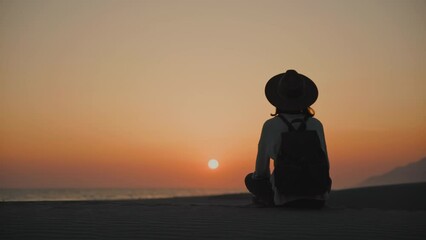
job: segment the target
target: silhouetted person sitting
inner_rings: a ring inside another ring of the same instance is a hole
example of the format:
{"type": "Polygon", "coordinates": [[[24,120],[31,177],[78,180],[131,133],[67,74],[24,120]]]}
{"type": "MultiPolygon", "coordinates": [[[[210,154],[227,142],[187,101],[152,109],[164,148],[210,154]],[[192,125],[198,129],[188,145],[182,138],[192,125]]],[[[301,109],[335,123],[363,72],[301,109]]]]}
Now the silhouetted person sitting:
{"type": "Polygon", "coordinates": [[[266,85],[265,92],[268,101],[276,107],[276,113],[270,115],[274,117],[266,121],[263,126],[258,148],[255,171],[246,176],[245,183],[248,190],[254,195],[253,199],[256,204],[268,206],[281,206],[301,208],[322,208],[329,194],[331,187],[331,180],[329,176],[329,164],[323,127],[320,121],[314,117],[314,110],[310,107],[316,100],[318,96],[318,89],[312,80],[294,70],[289,70],[271,78],[266,85]],[[274,159],[274,170],[271,176],[269,167],[270,159],[274,159]]]}

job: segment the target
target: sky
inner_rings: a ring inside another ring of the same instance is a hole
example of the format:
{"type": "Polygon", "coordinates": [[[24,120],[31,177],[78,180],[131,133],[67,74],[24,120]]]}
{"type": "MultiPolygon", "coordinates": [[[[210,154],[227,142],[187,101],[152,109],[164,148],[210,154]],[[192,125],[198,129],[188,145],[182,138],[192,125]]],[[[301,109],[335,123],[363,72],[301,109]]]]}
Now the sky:
{"type": "Polygon", "coordinates": [[[312,79],[319,89],[319,97],[313,107],[324,126],[334,189],[352,187],[366,178],[418,160],[426,155],[426,14],[426,1],[381,0],[339,1],[247,1],[233,0],[165,1],[56,0],[0,1],[0,188],[215,188],[244,189],[243,179],[254,167],[261,127],[274,111],[264,96],[264,86],[271,77],[288,69],[294,69],[312,79]],[[218,160],[219,166],[215,171],[208,168],[207,161],[214,158],[218,160]]]}

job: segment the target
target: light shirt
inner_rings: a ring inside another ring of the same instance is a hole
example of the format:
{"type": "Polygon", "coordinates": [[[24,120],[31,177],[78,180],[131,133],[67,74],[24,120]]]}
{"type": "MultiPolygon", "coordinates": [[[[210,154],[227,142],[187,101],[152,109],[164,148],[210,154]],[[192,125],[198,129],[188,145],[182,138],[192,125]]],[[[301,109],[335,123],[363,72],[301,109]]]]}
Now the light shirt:
{"type": "MultiPolygon", "coordinates": [[[[270,178],[271,183],[274,191],[274,203],[277,205],[281,205],[287,202],[299,199],[315,199],[324,200],[328,198],[328,192],[322,195],[306,196],[292,196],[280,194],[275,185],[273,176],[270,172],[270,159],[276,160],[281,146],[281,133],[288,132],[288,127],[280,117],[275,117],[266,121],[263,126],[261,135],[258,146],[258,154],[257,154],[255,171],[253,175],[253,179],[259,179],[270,178]]],[[[321,123],[318,119],[312,117],[307,119],[306,124],[306,130],[315,130],[318,134],[321,146],[325,153],[328,159],[327,151],[323,127],[321,123]]],[[[304,114],[281,114],[290,122],[296,119],[304,119],[304,114]]],[[[300,126],[300,121],[293,124],[296,129],[300,126]]]]}

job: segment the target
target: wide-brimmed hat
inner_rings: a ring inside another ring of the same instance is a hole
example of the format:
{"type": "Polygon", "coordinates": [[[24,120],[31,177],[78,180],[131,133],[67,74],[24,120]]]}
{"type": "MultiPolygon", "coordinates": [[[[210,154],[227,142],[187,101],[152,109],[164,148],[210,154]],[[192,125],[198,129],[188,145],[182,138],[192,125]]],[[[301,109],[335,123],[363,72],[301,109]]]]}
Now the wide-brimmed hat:
{"type": "Polygon", "coordinates": [[[313,104],[317,100],[318,96],[318,90],[315,84],[312,80],[305,76],[296,72],[295,70],[289,70],[284,73],[279,74],[271,78],[267,83],[265,87],[265,94],[269,102],[276,107],[281,110],[288,111],[297,111],[305,109],[313,104]]]}

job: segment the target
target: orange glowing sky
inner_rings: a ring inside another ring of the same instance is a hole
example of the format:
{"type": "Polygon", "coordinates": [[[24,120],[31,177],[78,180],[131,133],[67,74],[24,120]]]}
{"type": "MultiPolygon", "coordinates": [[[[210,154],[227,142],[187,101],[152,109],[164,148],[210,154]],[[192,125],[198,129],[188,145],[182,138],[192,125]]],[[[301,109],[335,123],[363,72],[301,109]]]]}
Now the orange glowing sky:
{"type": "Polygon", "coordinates": [[[261,125],[274,110],[264,96],[264,86],[270,77],[292,67],[313,79],[319,88],[319,99],[313,106],[324,125],[335,188],[352,186],[365,178],[417,160],[426,155],[426,14],[426,1],[213,1],[44,1],[0,1],[0,187],[28,188],[75,187],[148,187],[243,188],[243,179],[248,172],[253,171],[261,125]],[[206,163],[213,158],[218,159],[220,167],[211,171],[206,163]]]}

